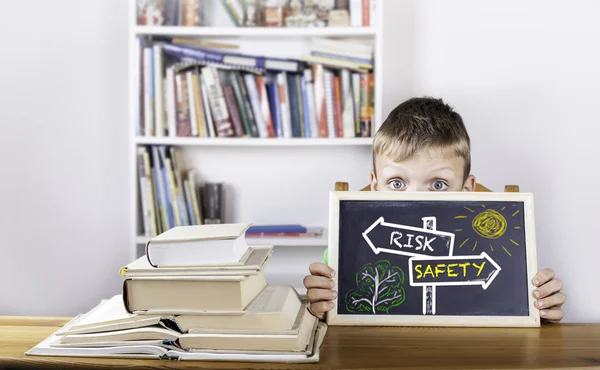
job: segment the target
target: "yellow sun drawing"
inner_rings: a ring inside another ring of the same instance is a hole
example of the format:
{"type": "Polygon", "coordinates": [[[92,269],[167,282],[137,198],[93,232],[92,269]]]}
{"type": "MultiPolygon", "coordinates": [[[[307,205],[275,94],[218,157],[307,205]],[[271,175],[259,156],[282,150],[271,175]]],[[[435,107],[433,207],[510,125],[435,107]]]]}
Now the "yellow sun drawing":
{"type": "MultiPolygon", "coordinates": [[[[478,212],[474,209],[467,207],[463,207],[471,214],[467,215],[458,215],[453,218],[458,219],[465,219],[465,221],[470,221],[470,225],[475,234],[464,238],[459,244],[459,249],[467,245],[471,246],[474,252],[478,246],[484,246],[488,244],[491,252],[495,251],[493,241],[497,242],[508,256],[512,256],[511,252],[505,247],[509,242],[516,247],[520,246],[518,242],[510,238],[507,240],[503,237],[509,227],[509,223],[517,224],[511,228],[517,230],[521,229],[521,218],[515,218],[521,210],[517,210],[511,214],[503,214],[506,208],[506,205],[499,210],[489,208],[482,204],[483,211],[478,212]]],[[[457,233],[465,231],[464,227],[453,230],[457,233]]]]}

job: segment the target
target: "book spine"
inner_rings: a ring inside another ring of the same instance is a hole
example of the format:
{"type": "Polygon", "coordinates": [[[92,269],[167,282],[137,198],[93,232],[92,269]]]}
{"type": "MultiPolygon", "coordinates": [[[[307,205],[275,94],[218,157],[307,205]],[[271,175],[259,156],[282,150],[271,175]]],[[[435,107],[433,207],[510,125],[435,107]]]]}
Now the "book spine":
{"type": "Polygon", "coordinates": [[[247,115],[250,127],[251,127],[251,133],[252,137],[259,137],[258,127],[252,108],[249,95],[242,77],[242,73],[238,71],[234,71],[234,74],[239,85],[242,93],[243,101],[244,105],[244,109],[247,115]]]}
{"type": "Polygon", "coordinates": [[[329,70],[324,70],[323,78],[324,80],[324,89],[325,101],[326,117],[328,136],[330,138],[335,138],[336,136],[335,114],[334,99],[334,84],[333,73],[329,70]]]}
{"type": "Polygon", "coordinates": [[[201,199],[197,195],[197,189],[195,180],[196,170],[189,170],[187,177],[189,184],[190,191],[194,216],[197,225],[203,224],[202,218],[201,205],[199,201],[201,199]]]}
{"type": "Polygon", "coordinates": [[[183,182],[181,176],[181,166],[180,159],[178,155],[178,150],[174,147],[169,147],[170,156],[175,184],[176,197],[178,202],[178,208],[179,208],[181,223],[183,227],[189,225],[189,219],[188,215],[186,211],[186,202],[185,195],[183,187],[183,182]]]}
{"type": "Polygon", "coordinates": [[[253,74],[244,74],[244,80],[246,89],[248,93],[251,106],[256,123],[259,137],[264,138],[268,137],[267,125],[263,116],[257,87],[255,78],[253,74]]]}
{"type": "Polygon", "coordinates": [[[194,104],[196,115],[196,120],[198,136],[203,137],[207,137],[205,119],[205,114],[203,104],[203,100],[200,85],[200,78],[196,70],[192,75],[192,82],[193,92],[194,104]]]}
{"type": "Polygon", "coordinates": [[[235,95],[244,130],[241,132],[241,136],[246,136],[255,137],[253,132],[253,128],[251,124],[247,113],[245,107],[243,96],[240,85],[234,73],[230,71],[229,75],[229,79],[235,95]]]}
{"type": "Polygon", "coordinates": [[[176,73],[175,78],[175,87],[176,89],[175,93],[176,99],[176,135],[179,137],[191,135],[191,127],[189,115],[188,97],[187,80],[184,73],[176,73]]]}
{"type": "Polygon", "coordinates": [[[202,94],[204,111],[205,111],[206,125],[206,129],[208,137],[214,138],[216,136],[214,127],[213,116],[211,112],[211,108],[208,96],[208,91],[206,87],[206,84],[202,75],[199,75],[201,94],[202,94]]]}
{"type": "Polygon", "coordinates": [[[375,124],[375,115],[374,117],[375,111],[374,107],[375,101],[374,76],[374,73],[369,73],[368,75],[369,91],[369,106],[370,116],[369,125],[367,128],[365,135],[367,137],[371,137],[372,130],[372,126],[375,124]]]}
{"type": "Polygon", "coordinates": [[[361,125],[361,84],[360,86],[361,79],[359,73],[352,73],[352,87],[353,95],[354,117],[354,134],[356,137],[360,137],[361,125]]]}
{"type": "Polygon", "coordinates": [[[143,121],[144,101],[144,88],[143,81],[144,77],[143,58],[143,52],[142,41],[138,36],[135,40],[136,40],[135,55],[136,67],[134,71],[134,76],[136,96],[135,104],[136,114],[136,136],[142,136],[144,133],[143,121]]]}
{"type": "Polygon", "coordinates": [[[203,198],[204,212],[203,212],[205,216],[204,221],[205,224],[219,224],[223,222],[221,211],[222,197],[222,183],[206,183],[204,186],[203,198]]]}
{"type": "Polygon", "coordinates": [[[306,85],[306,99],[308,110],[308,114],[310,125],[310,131],[311,137],[318,137],[318,123],[317,116],[315,108],[315,98],[314,85],[312,77],[312,70],[308,68],[304,70],[304,77],[306,85]]]}
{"type": "Polygon", "coordinates": [[[189,225],[197,225],[197,224],[192,204],[192,194],[190,190],[190,185],[188,180],[187,179],[183,181],[183,183],[184,193],[186,201],[187,210],[189,219],[189,225]]]}
{"type": "Polygon", "coordinates": [[[370,24],[370,0],[362,0],[362,26],[367,28],[370,24]]]}
{"type": "Polygon", "coordinates": [[[169,67],[166,71],[166,93],[167,111],[168,133],[169,137],[176,137],[176,122],[177,118],[176,111],[175,83],[175,73],[173,68],[169,67]]]}
{"type": "Polygon", "coordinates": [[[144,172],[146,177],[147,187],[147,192],[149,199],[150,225],[150,234],[149,236],[153,237],[158,235],[157,223],[158,221],[158,211],[155,186],[152,173],[150,162],[150,156],[148,152],[147,148],[144,147],[143,156],[143,160],[144,172]]]}
{"type": "Polygon", "coordinates": [[[263,76],[257,76],[256,79],[262,115],[264,119],[267,130],[268,137],[274,137],[275,133],[270,106],[265,83],[263,76]]]}
{"type": "Polygon", "coordinates": [[[191,136],[195,137],[199,136],[198,127],[198,120],[197,115],[194,95],[193,76],[193,71],[186,71],[186,82],[188,94],[189,119],[190,123],[190,130],[191,136]]]}
{"type": "Polygon", "coordinates": [[[146,47],[144,50],[144,117],[145,121],[144,125],[145,131],[145,136],[153,136],[154,118],[154,103],[153,62],[153,51],[151,47],[146,47]]]}
{"type": "Polygon", "coordinates": [[[162,232],[170,229],[172,224],[172,211],[168,200],[166,182],[166,178],[164,175],[162,160],[160,156],[158,146],[152,146],[152,154],[154,169],[155,179],[158,189],[158,193],[159,205],[162,223],[162,232]]]}
{"type": "Polygon", "coordinates": [[[282,129],[283,137],[288,138],[292,137],[291,116],[289,104],[289,99],[287,89],[287,76],[285,72],[282,72],[277,75],[277,80],[279,92],[279,97],[282,120],[282,129]]]}
{"type": "Polygon", "coordinates": [[[299,118],[299,113],[296,89],[296,81],[294,75],[287,75],[287,91],[289,98],[289,104],[291,116],[291,125],[292,137],[301,137],[301,132],[299,118]]]}
{"type": "Polygon", "coordinates": [[[151,215],[147,185],[147,174],[145,170],[143,154],[146,148],[138,148],[137,153],[138,175],[138,182],[140,194],[139,196],[141,205],[143,226],[143,234],[146,236],[150,236],[151,232],[151,215]]]}
{"type": "Polygon", "coordinates": [[[360,136],[365,138],[366,129],[369,124],[370,117],[369,102],[370,98],[369,97],[369,89],[368,74],[360,74],[360,82],[361,94],[360,98],[361,120],[361,125],[360,136]]]}
{"type": "Polygon", "coordinates": [[[165,147],[160,147],[161,155],[163,159],[164,165],[164,170],[168,192],[169,198],[168,198],[172,209],[172,213],[173,221],[172,227],[177,226],[182,226],[182,222],[175,182],[171,160],[165,153],[165,147]]]}
{"type": "Polygon", "coordinates": [[[314,86],[315,103],[315,107],[318,126],[318,136],[324,138],[328,137],[327,112],[326,106],[325,89],[325,80],[324,76],[325,72],[323,65],[318,64],[313,66],[314,86]]]}
{"type": "Polygon", "coordinates": [[[279,99],[279,88],[277,82],[272,82],[267,84],[267,90],[270,104],[271,108],[272,120],[276,138],[277,137],[282,137],[283,135],[282,126],[283,128],[283,121],[281,109],[281,105],[279,99]]]}
{"type": "Polygon", "coordinates": [[[342,101],[341,94],[340,79],[338,75],[334,75],[333,79],[335,80],[333,85],[334,89],[334,116],[335,120],[336,136],[339,138],[344,136],[343,130],[342,113],[342,101]]]}
{"type": "Polygon", "coordinates": [[[155,136],[159,137],[163,137],[165,132],[164,117],[164,98],[163,93],[164,89],[163,84],[163,62],[161,45],[157,44],[153,46],[153,64],[155,100],[155,111],[154,115],[155,119],[155,136]]]}
{"type": "Polygon", "coordinates": [[[233,136],[233,126],[229,118],[228,110],[227,109],[216,68],[210,67],[202,68],[202,73],[208,92],[211,109],[215,123],[216,133],[217,137],[224,137],[233,136]]]}
{"type": "Polygon", "coordinates": [[[236,136],[244,136],[244,132],[243,125],[239,109],[238,108],[235,96],[232,85],[223,86],[223,88],[226,102],[233,122],[235,128],[236,136]]]}
{"type": "Polygon", "coordinates": [[[295,84],[295,92],[297,101],[297,105],[298,119],[300,130],[300,137],[306,137],[306,133],[304,121],[304,112],[303,107],[302,92],[301,79],[299,74],[294,74],[295,84]]]}
{"type": "Polygon", "coordinates": [[[343,132],[345,138],[355,137],[354,120],[354,111],[353,96],[350,78],[350,72],[345,69],[341,71],[341,98],[342,110],[343,132]]]}
{"type": "Polygon", "coordinates": [[[311,121],[309,108],[309,104],[307,92],[307,86],[304,74],[303,76],[300,77],[300,82],[302,101],[302,107],[303,117],[304,123],[305,137],[312,137],[311,126],[311,121]]]}

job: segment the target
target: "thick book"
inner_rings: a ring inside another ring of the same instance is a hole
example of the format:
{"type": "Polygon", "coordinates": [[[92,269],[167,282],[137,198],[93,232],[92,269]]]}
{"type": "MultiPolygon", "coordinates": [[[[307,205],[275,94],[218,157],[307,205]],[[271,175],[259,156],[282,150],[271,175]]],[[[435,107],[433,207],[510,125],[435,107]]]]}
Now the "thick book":
{"type": "MultiPolygon", "coordinates": [[[[129,334],[138,335],[145,335],[147,339],[167,339],[158,337],[163,331],[155,328],[170,330],[169,335],[178,335],[189,332],[202,333],[208,332],[215,333],[269,333],[290,334],[297,333],[299,313],[304,303],[293,287],[285,286],[266,286],[242,313],[226,315],[173,315],[169,314],[157,315],[150,315],[132,314],[126,311],[121,295],[115,295],[110,299],[103,302],[85,315],[79,323],[68,330],[60,332],[61,335],[80,335],[95,334],[99,338],[101,333],[115,333],[114,340],[127,340],[129,334]]],[[[94,340],[91,336],[86,339],[81,338],[89,342],[94,340]]]]}
{"type": "Polygon", "coordinates": [[[240,261],[234,264],[184,266],[156,268],[150,265],[146,256],[142,256],[123,267],[120,271],[121,276],[125,277],[152,276],[194,276],[237,275],[250,275],[257,274],[271,258],[273,246],[268,245],[252,245],[240,260],[240,261]]]}
{"type": "Polygon", "coordinates": [[[151,314],[211,314],[222,313],[227,314],[242,313],[247,306],[267,285],[264,270],[260,270],[258,274],[243,276],[145,276],[126,278],[123,283],[123,298],[125,307],[128,313],[151,314]]]}
{"type": "Polygon", "coordinates": [[[141,341],[169,341],[171,345],[186,350],[276,351],[302,352],[308,350],[312,336],[316,329],[318,319],[311,314],[305,302],[294,308],[292,325],[286,330],[280,331],[264,329],[258,325],[256,330],[238,330],[235,326],[227,330],[200,328],[191,328],[183,334],[176,326],[169,327],[164,320],[161,324],[137,328],[88,333],[64,333],[60,341],[60,345],[93,345],[97,346],[108,345],[125,345],[141,341]]]}
{"type": "Polygon", "coordinates": [[[146,253],[149,263],[155,267],[209,265],[214,264],[237,263],[243,255],[247,252],[248,248],[244,238],[245,231],[250,227],[250,223],[237,223],[235,224],[219,224],[184,226],[175,227],[149,240],[146,245],[146,253]]]}
{"type": "Polygon", "coordinates": [[[306,362],[319,362],[319,350],[327,330],[327,325],[319,321],[316,328],[311,334],[308,345],[304,351],[295,352],[291,351],[269,351],[265,350],[253,351],[245,349],[240,351],[208,350],[197,350],[187,351],[180,348],[171,341],[121,341],[100,345],[96,344],[86,345],[61,344],[62,333],[67,332],[81,321],[86,315],[78,315],[60,329],[50,335],[44,340],[24,353],[28,356],[90,357],[107,358],[130,358],[166,360],[189,360],[222,361],[267,362],[297,363],[306,362]]]}

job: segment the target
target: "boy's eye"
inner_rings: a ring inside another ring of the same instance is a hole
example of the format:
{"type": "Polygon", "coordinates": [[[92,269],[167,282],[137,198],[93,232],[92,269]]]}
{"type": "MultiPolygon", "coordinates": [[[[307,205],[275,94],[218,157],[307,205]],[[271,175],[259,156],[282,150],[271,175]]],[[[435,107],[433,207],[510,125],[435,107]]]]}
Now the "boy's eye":
{"type": "Polygon", "coordinates": [[[434,191],[442,191],[447,190],[448,186],[445,182],[439,180],[434,182],[433,182],[432,186],[434,191]]]}
{"type": "Polygon", "coordinates": [[[406,186],[403,181],[399,180],[395,179],[397,180],[392,180],[388,182],[388,187],[389,187],[394,190],[400,190],[406,187],[406,186]]]}

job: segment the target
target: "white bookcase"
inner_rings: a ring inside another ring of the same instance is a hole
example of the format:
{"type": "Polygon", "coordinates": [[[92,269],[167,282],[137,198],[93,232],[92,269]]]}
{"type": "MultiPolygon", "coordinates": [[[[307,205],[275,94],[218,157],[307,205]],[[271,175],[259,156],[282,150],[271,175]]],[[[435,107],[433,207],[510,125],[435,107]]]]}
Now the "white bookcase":
{"type": "MultiPolygon", "coordinates": [[[[135,57],[136,39],[152,36],[171,36],[201,38],[239,44],[240,48],[234,52],[289,58],[298,57],[311,37],[323,37],[358,40],[374,45],[375,120],[371,131],[376,132],[383,119],[382,104],[383,64],[382,58],[384,1],[378,0],[374,27],[318,28],[253,28],[235,27],[218,1],[209,1],[207,12],[210,27],[138,26],[136,20],[136,0],[130,0],[129,23],[129,129],[130,237],[130,255],[132,260],[142,255],[148,238],[140,234],[139,193],[136,160],[136,148],[140,145],[173,145],[181,148],[186,168],[196,168],[200,175],[199,182],[216,181],[225,183],[225,216],[227,222],[251,222],[255,224],[292,223],[325,227],[328,223],[328,192],[332,190],[336,181],[348,181],[353,189],[366,185],[371,167],[371,138],[204,138],[182,137],[149,137],[136,135],[136,110],[135,57]]],[[[267,278],[271,284],[293,285],[301,292],[302,278],[308,271],[309,262],[320,260],[327,243],[327,233],[321,238],[284,238],[246,239],[251,243],[272,244],[276,246],[275,253],[267,268],[267,278]]]]}

